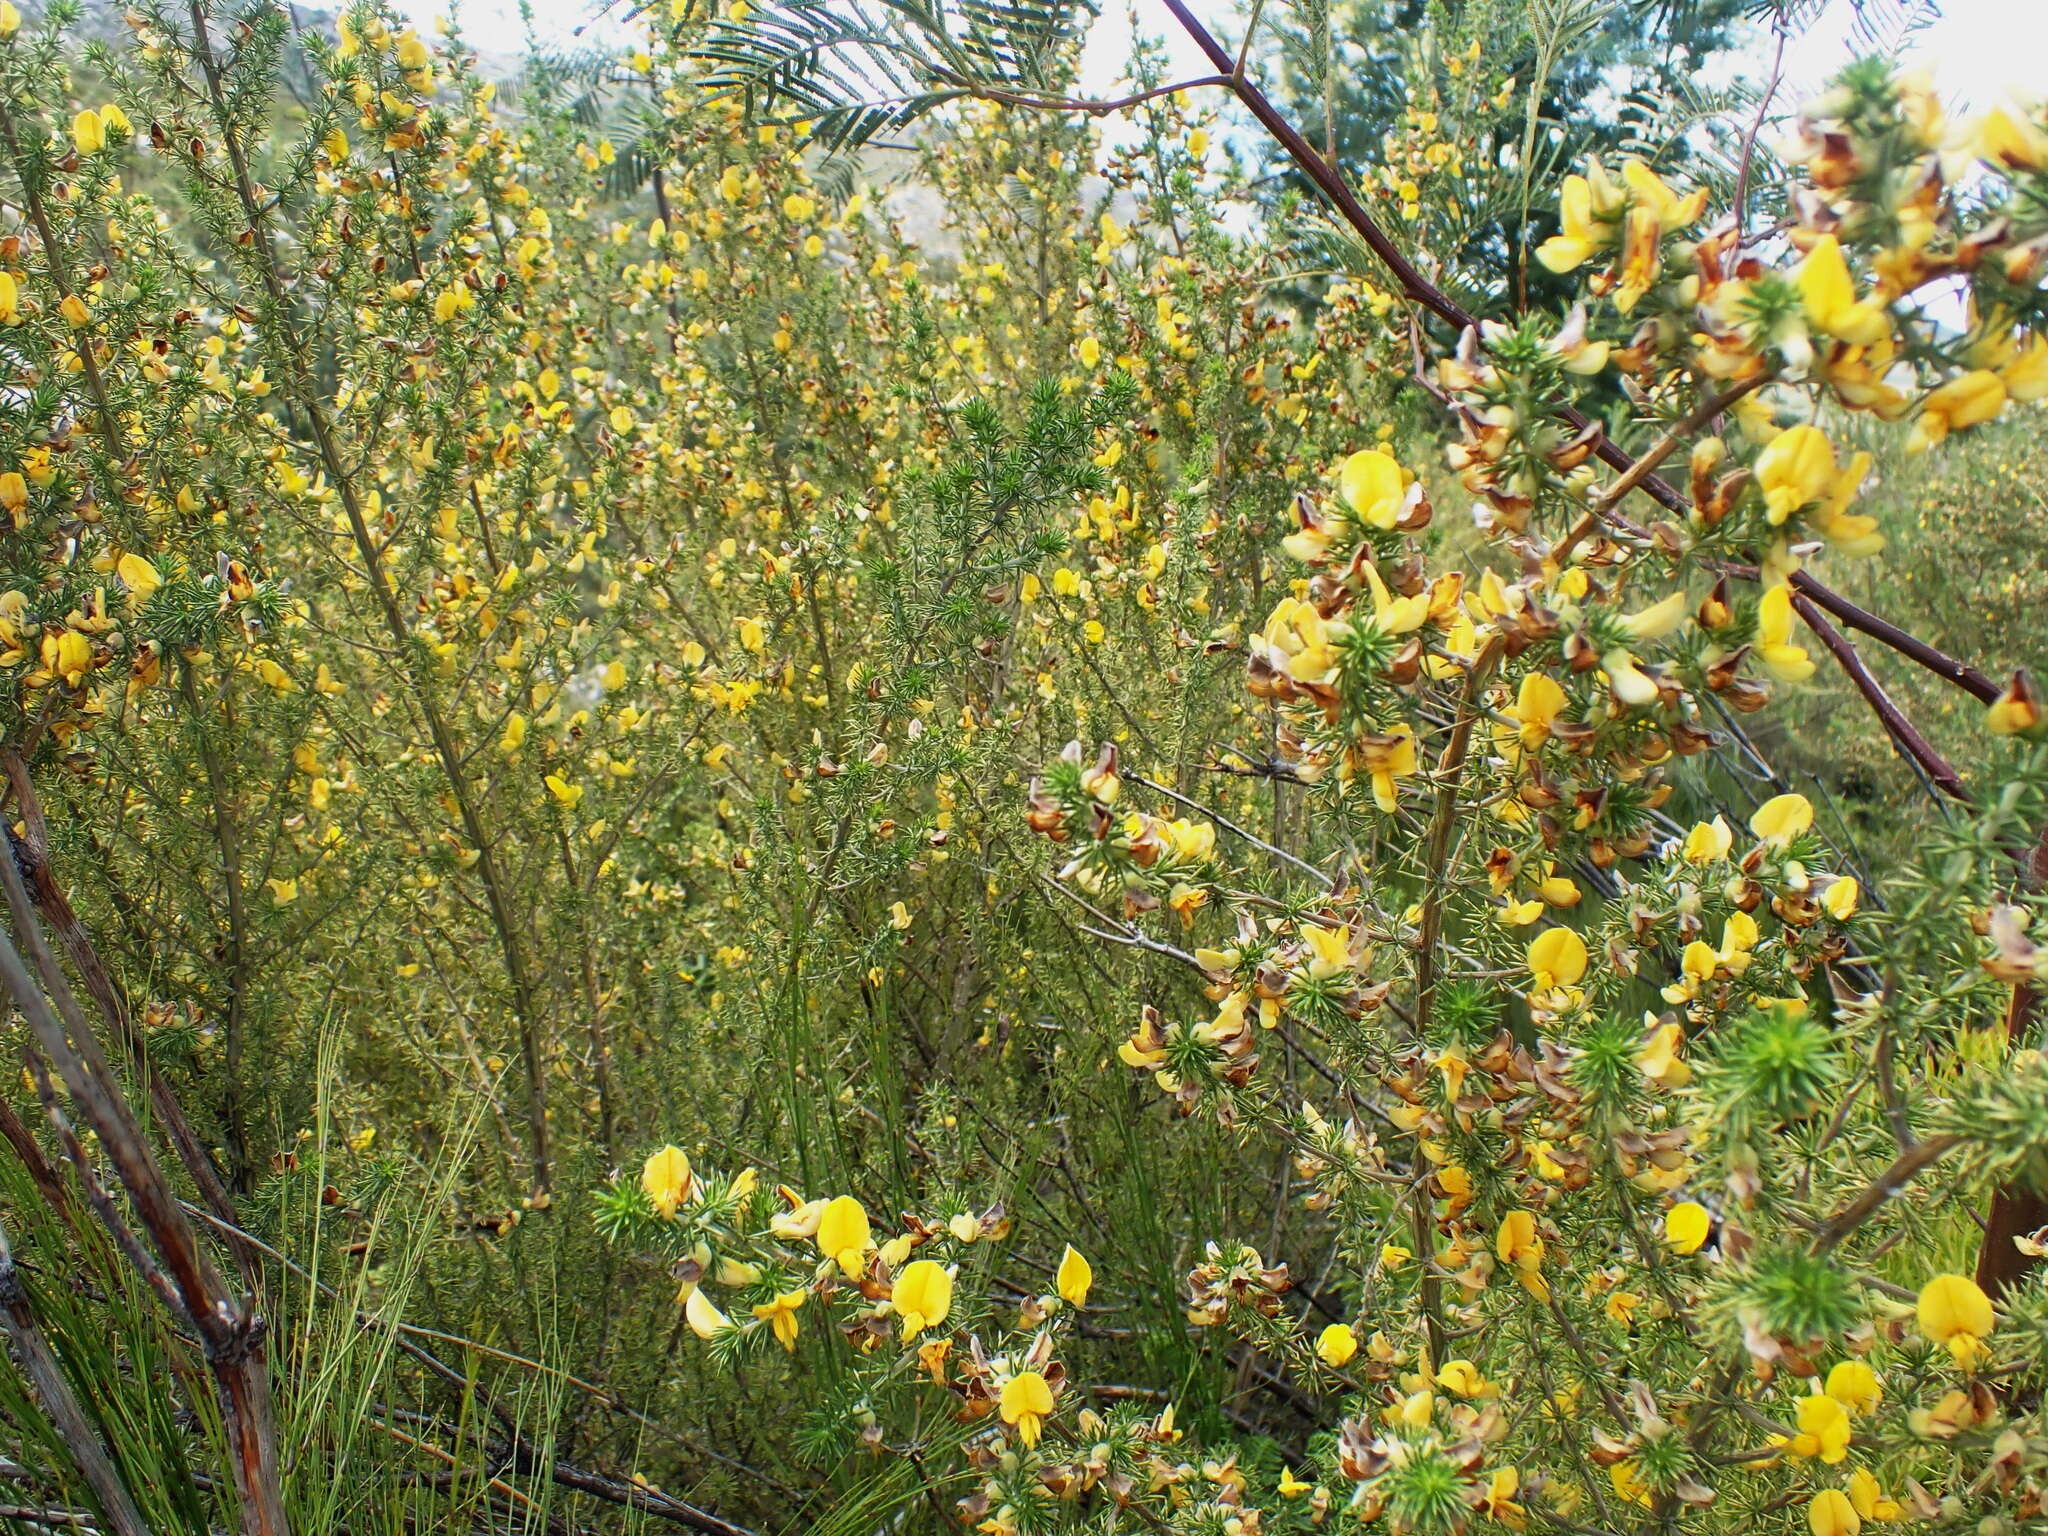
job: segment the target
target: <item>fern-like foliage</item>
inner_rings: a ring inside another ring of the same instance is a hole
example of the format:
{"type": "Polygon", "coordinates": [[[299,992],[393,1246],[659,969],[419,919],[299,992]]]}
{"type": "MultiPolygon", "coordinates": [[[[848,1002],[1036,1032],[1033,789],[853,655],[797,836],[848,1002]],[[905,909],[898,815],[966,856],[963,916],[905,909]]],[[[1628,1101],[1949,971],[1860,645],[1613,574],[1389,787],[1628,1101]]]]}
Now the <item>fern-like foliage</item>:
{"type": "Polygon", "coordinates": [[[1071,70],[1080,37],[1097,12],[1093,0],[963,0],[926,4],[911,0],[784,0],[752,10],[741,20],[719,18],[687,48],[706,68],[704,87],[744,94],[752,111],[771,120],[809,120],[818,143],[830,152],[844,152],[921,118],[961,97],[1036,98],[1059,91],[1071,70]]]}

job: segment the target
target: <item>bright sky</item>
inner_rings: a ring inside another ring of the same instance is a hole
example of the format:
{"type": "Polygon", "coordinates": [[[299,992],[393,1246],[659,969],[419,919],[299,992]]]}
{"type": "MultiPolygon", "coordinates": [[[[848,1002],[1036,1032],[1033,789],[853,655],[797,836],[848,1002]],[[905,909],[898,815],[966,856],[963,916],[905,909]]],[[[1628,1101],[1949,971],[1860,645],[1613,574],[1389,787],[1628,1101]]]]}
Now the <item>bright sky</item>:
{"type": "MultiPolygon", "coordinates": [[[[1981,108],[1996,103],[2018,84],[2048,90],[2042,67],[2048,64],[2048,5],[2039,0],[1944,0],[1942,16],[1923,33],[1908,59],[1933,71],[1938,89],[1954,102],[1981,108]]],[[[1177,78],[1205,74],[1211,71],[1158,0],[1105,0],[1103,17],[1084,52],[1083,77],[1086,89],[1105,89],[1118,77],[1130,46],[1132,7],[1142,31],[1164,39],[1177,78]]],[[[1846,56],[1850,16],[1849,0],[1835,0],[1819,24],[1793,39],[1787,53],[1785,104],[1793,105],[1846,56]]],[[[511,54],[520,50],[517,0],[462,0],[461,9],[469,35],[491,52],[511,54]]],[[[593,0],[531,0],[537,31],[545,42],[567,44],[578,26],[588,22],[597,8],[593,0]]],[[[1236,45],[1236,0],[1195,0],[1194,7],[1230,47],[1236,45]]],[[[423,23],[450,10],[450,0],[409,0],[409,8],[423,23]]],[[[586,36],[621,36],[616,22],[599,21],[586,36]]],[[[1768,68],[1769,44],[1759,43],[1758,73],[1768,68]]],[[[621,3],[611,14],[623,16],[628,8],[621,3]]]]}

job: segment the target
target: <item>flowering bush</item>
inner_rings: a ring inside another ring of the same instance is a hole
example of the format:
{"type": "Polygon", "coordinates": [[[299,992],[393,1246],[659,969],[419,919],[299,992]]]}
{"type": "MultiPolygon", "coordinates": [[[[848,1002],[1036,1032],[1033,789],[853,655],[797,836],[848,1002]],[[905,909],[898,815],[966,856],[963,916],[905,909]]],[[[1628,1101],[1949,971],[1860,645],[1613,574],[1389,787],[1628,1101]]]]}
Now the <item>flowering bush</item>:
{"type": "MultiPolygon", "coordinates": [[[[1569,312],[1476,325],[1224,56],[1217,73],[1357,237],[1358,266],[1318,293],[1295,229],[1242,228],[1246,141],[1141,59],[1130,99],[1071,99],[1072,17],[901,19],[894,105],[848,105],[777,49],[836,47],[801,10],[667,7],[626,57],[536,59],[511,90],[369,4],[324,32],[201,5],[136,7],[118,47],[0,4],[0,345],[15,382],[0,415],[0,747],[14,818],[5,972],[30,1070],[0,1117],[10,1224],[6,1493],[131,1529],[433,1528],[531,1518],[663,1520],[696,1528],[1276,1531],[1384,1522],[1399,1530],[2022,1525],[2039,1514],[2043,1089],[2036,1025],[2043,721],[2030,680],[1996,681],[1828,586],[1885,544],[1866,495],[1907,446],[1949,452],[2048,391],[2041,297],[2048,122],[2015,108],[1951,126],[1923,85],[1859,64],[1797,123],[1790,195],[1746,190],[1728,215],[1634,159],[1565,178],[1538,262],[1579,289],[1569,312]],[[1870,869],[1822,789],[1778,781],[1762,731],[1827,666],[1951,813],[1890,808],[1914,857],[1870,869]],[[1842,629],[1917,663],[1973,702],[1960,765],[1895,704],[1842,629]],[[845,149],[934,112],[904,156],[945,212],[915,240],[912,197],[845,149]],[[1105,152],[1088,124],[1115,105],[1134,128],[1105,152]]],[[[1459,35],[1369,177],[1372,203],[1423,243],[1502,203],[1459,128],[1516,100],[1513,72],[1459,35]]]]}

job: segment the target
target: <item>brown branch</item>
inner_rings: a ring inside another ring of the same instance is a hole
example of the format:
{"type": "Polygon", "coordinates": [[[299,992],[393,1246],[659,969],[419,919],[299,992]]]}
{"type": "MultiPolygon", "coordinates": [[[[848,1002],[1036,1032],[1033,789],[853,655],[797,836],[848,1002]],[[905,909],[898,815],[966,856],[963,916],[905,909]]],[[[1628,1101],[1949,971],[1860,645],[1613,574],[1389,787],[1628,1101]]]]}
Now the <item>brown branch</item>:
{"type": "Polygon", "coordinates": [[[1822,615],[1815,603],[1804,594],[1794,592],[1792,605],[1865,699],[1901,753],[1910,758],[1936,787],[1960,804],[1971,805],[1974,801],[1954,768],[1897,707],[1860,657],[1852,643],[1822,615]]]}

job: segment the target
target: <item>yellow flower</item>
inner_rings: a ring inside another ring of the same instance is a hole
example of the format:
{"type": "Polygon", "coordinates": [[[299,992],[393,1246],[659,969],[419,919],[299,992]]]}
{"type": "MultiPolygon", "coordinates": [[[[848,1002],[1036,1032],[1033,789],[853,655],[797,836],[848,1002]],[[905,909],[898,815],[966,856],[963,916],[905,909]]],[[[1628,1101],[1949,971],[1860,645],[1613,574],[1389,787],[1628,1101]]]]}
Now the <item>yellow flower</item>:
{"type": "Polygon", "coordinates": [[[78,152],[84,155],[91,155],[99,152],[105,147],[106,141],[105,127],[101,116],[90,108],[79,112],[75,115],[71,130],[71,135],[78,152]]]}
{"type": "Polygon", "coordinates": [[[942,1323],[950,1312],[954,1279],[943,1266],[933,1260],[920,1260],[908,1265],[895,1282],[892,1293],[894,1306],[903,1323],[903,1339],[907,1342],[921,1332],[942,1323]]]}
{"type": "Polygon", "coordinates": [[[1839,1490],[1827,1489],[1815,1495],[1808,1507],[1807,1520],[1812,1536],[1859,1536],[1861,1520],[1848,1495],[1839,1490]]]}
{"type": "Polygon", "coordinates": [[[700,1286],[691,1288],[684,1302],[685,1321],[698,1338],[709,1339],[730,1329],[733,1325],[729,1317],[713,1303],[700,1286]]]}
{"type": "Polygon", "coordinates": [[[681,1149],[669,1144],[651,1155],[642,1167],[641,1184],[662,1220],[672,1220],[679,1206],[694,1196],[696,1183],[689,1158],[681,1149]]]}
{"type": "Polygon", "coordinates": [[[18,8],[9,0],[0,0],[0,39],[10,38],[19,30],[21,18],[18,8]]]}
{"type": "Polygon", "coordinates": [[[1053,1411],[1053,1397],[1046,1379],[1037,1371],[1025,1371],[1011,1377],[1002,1385],[998,1402],[999,1414],[1004,1422],[1017,1428],[1026,1446],[1034,1446],[1040,1437],[1044,1419],[1053,1411]]]}
{"type": "Polygon", "coordinates": [[[273,878],[266,882],[270,889],[274,905],[281,906],[289,904],[297,899],[299,893],[297,879],[279,879],[273,878]]]}
{"type": "Polygon", "coordinates": [[[1546,992],[1556,988],[1573,986],[1584,976],[1589,958],[1584,942],[1576,932],[1566,927],[1555,927],[1538,936],[1527,948],[1526,959],[1536,990],[1546,992]]]}
{"type": "Polygon", "coordinates": [[[1537,748],[1547,739],[1555,721],[1567,706],[1568,698],[1561,686],[1545,672],[1533,671],[1524,676],[1518,690],[1516,701],[1511,713],[1520,726],[1519,739],[1524,748],[1537,748]]]}
{"type": "Polygon", "coordinates": [[[1983,1339],[1995,1328],[1995,1317],[1990,1297],[1970,1278],[1955,1274],[1941,1274],[1931,1279],[1918,1295],[1917,1320],[1921,1332],[1932,1341],[1946,1344],[1957,1364],[1967,1368],[1981,1349],[1983,1339]]]}
{"type": "Polygon", "coordinates": [[[1362,522],[1382,531],[1394,529],[1405,508],[1408,492],[1398,462],[1384,451],[1372,449],[1352,453],[1339,470],[1339,491],[1345,503],[1362,522]]]}
{"type": "Polygon", "coordinates": [[[72,328],[82,328],[91,321],[91,309],[80,296],[74,293],[65,296],[58,306],[60,315],[72,328]]]}
{"type": "Polygon", "coordinates": [[[1714,862],[1725,857],[1732,847],[1732,831],[1723,817],[1717,814],[1712,823],[1698,823],[1690,830],[1683,844],[1682,856],[1687,863],[1704,864],[1714,862]]]}
{"type": "Polygon", "coordinates": [[[1951,380],[1932,391],[1922,402],[1920,415],[1906,450],[1914,454],[1940,443],[1951,431],[1966,429],[1994,418],[2003,410],[2007,397],[2005,382],[1987,369],[1977,369],[1951,380]]]}
{"type": "Polygon", "coordinates": [[[1904,1509],[1898,1502],[1885,1496],[1875,1476],[1866,1469],[1859,1468],[1851,1475],[1847,1487],[1848,1496],[1858,1515],[1865,1519],[1896,1521],[1904,1518],[1904,1509]]]}
{"type": "Polygon", "coordinates": [[[796,1312],[808,1295],[807,1291],[801,1289],[777,1295],[767,1302],[754,1305],[752,1311],[755,1318],[768,1322],[775,1338],[787,1350],[793,1352],[799,1333],[800,1321],[796,1312]]]}
{"type": "Polygon", "coordinates": [[[552,797],[565,808],[574,809],[580,801],[584,792],[583,786],[570,784],[557,774],[547,774],[544,780],[545,785],[552,797]]]}
{"type": "Polygon", "coordinates": [[[1817,240],[1798,271],[1797,282],[1810,326],[1818,332],[1853,345],[1870,346],[1885,340],[1889,334],[1888,319],[1882,307],[1869,301],[1855,301],[1853,281],[1836,237],[1828,233],[1817,240]]]}
{"type": "Polygon", "coordinates": [[[1680,1255],[1692,1254],[1703,1247],[1711,1233],[1712,1219],[1709,1212],[1697,1202],[1687,1201],[1674,1204],[1666,1213],[1663,1222],[1665,1244],[1680,1255]]]}
{"type": "Polygon", "coordinates": [[[1647,1079],[1665,1089],[1679,1089],[1689,1085],[1692,1076],[1691,1069],[1679,1054],[1684,1038],[1682,1027],[1674,1022],[1657,1026],[1637,1054],[1637,1064],[1647,1079]]]}
{"type": "Polygon", "coordinates": [[[1860,901],[1860,883],[1854,878],[1847,875],[1835,879],[1827,887],[1821,898],[1821,904],[1830,916],[1839,921],[1846,921],[1856,912],[1860,901]]]}
{"type": "Polygon", "coordinates": [[[1497,1390],[1469,1360],[1455,1359],[1448,1362],[1436,1375],[1437,1384],[1462,1397],[1471,1398],[1483,1398],[1495,1395],[1497,1390]]]}
{"type": "Polygon", "coordinates": [[[865,1254],[874,1247],[868,1215],[859,1202],[851,1196],[840,1196],[827,1203],[820,1215],[814,1239],[821,1255],[837,1263],[848,1279],[857,1279],[865,1266],[865,1254]]]}
{"type": "Polygon", "coordinates": [[[131,552],[122,554],[116,564],[116,574],[129,592],[131,609],[139,608],[162,584],[162,577],[154,565],[143,557],[131,552]]]}
{"type": "Polygon", "coordinates": [[[1071,1245],[1066,1245],[1057,1270],[1055,1282],[1057,1291],[1061,1298],[1074,1307],[1084,1307],[1092,1284],[1092,1267],[1084,1256],[1071,1245]]]}
{"type": "Polygon", "coordinates": [[[1804,796],[1797,793],[1780,794],[1763,803],[1753,814],[1749,825],[1753,834],[1763,841],[1781,848],[1808,831],[1813,824],[1813,807],[1804,796]]]}
{"type": "Polygon", "coordinates": [[[1831,1368],[1826,1379],[1825,1392],[1853,1412],[1866,1412],[1877,1405],[1882,1395],[1881,1383],[1873,1369],[1862,1360],[1848,1359],[1839,1362],[1831,1368]]]}
{"type": "Polygon", "coordinates": [[[1418,772],[1418,762],[1413,731],[1405,722],[1389,733],[1361,738],[1360,746],[1365,768],[1370,773],[1375,803],[1381,811],[1391,814],[1398,808],[1398,781],[1418,772]]]}
{"type": "Polygon", "coordinates": [[[1344,1367],[1357,1353],[1359,1346],[1355,1333],[1346,1323],[1334,1323],[1323,1329],[1316,1342],[1316,1353],[1324,1363],[1334,1369],[1344,1367]]]}
{"type": "MultiPolygon", "coordinates": [[[[2031,732],[2041,724],[2044,717],[2042,702],[2031,676],[2024,668],[2016,672],[2004,692],[1987,708],[1985,725],[1995,735],[2016,735],[2031,732]]],[[[0,503],[5,499],[4,483],[9,477],[0,475],[0,503]]]]}
{"type": "Polygon", "coordinates": [[[1533,1269],[1540,1266],[1545,1246],[1537,1232],[1534,1215],[1527,1210],[1513,1210],[1504,1217],[1497,1231],[1495,1247],[1497,1258],[1521,1269],[1533,1269]]]}
{"type": "Polygon", "coordinates": [[[1787,1446],[1796,1457],[1817,1457],[1829,1465],[1845,1460],[1853,1430],[1848,1412],[1842,1403],[1824,1393],[1817,1392],[1800,1400],[1796,1412],[1796,1422],[1799,1432],[1787,1446]]]}
{"type": "Polygon", "coordinates": [[[2001,107],[1988,112],[1977,126],[1976,151],[1983,158],[2012,170],[2039,171],[2048,167],[2048,135],[2022,115],[2001,107]]]}
{"type": "Polygon", "coordinates": [[[1764,497],[1768,522],[1780,525],[1801,508],[1821,501],[1833,485],[1837,471],[1833,448],[1825,434],[1812,424],[1801,423],[1783,431],[1767,445],[1755,463],[1755,477],[1764,497]]]}
{"type": "Polygon", "coordinates": [[[1560,233],[1546,240],[1538,249],[1537,260],[1551,272],[1563,274],[1581,265],[1613,238],[1611,220],[1619,205],[1620,195],[1597,162],[1590,162],[1587,175],[1567,175],[1559,196],[1560,233]]]}
{"type": "Polygon", "coordinates": [[[1803,681],[1813,674],[1815,665],[1806,649],[1791,642],[1793,615],[1789,586],[1775,586],[1765,592],[1759,604],[1756,628],[1756,653],[1761,664],[1780,681],[1794,683],[1803,681]]]}

